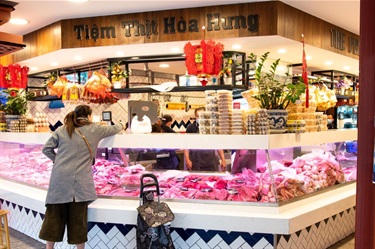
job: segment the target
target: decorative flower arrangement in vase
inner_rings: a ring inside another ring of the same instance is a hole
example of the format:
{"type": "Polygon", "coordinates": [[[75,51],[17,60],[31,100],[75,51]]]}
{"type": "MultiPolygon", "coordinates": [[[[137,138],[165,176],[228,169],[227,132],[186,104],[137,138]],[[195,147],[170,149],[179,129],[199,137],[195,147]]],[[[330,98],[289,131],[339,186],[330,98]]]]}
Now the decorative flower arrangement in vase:
{"type": "Polygon", "coordinates": [[[114,63],[110,65],[111,81],[112,85],[113,83],[113,88],[117,89],[121,88],[124,81],[128,76],[127,72],[121,68],[120,64],[118,63],[114,63]]]}
{"type": "Polygon", "coordinates": [[[338,94],[345,95],[345,90],[350,88],[350,86],[354,83],[351,80],[344,76],[342,78],[341,76],[336,85],[336,87],[338,90],[338,94]]]}
{"type": "MultiPolygon", "coordinates": [[[[306,86],[302,81],[292,82],[290,75],[286,72],[284,76],[280,76],[276,74],[276,70],[280,62],[280,58],[276,60],[272,63],[268,72],[263,72],[264,64],[268,57],[269,52],[265,52],[261,57],[256,68],[254,78],[255,76],[255,85],[258,89],[250,96],[259,101],[259,107],[262,109],[267,109],[267,111],[271,133],[281,133],[286,130],[287,114],[288,114],[286,109],[290,103],[295,103],[306,90],[306,86]]],[[[255,54],[251,53],[249,57],[251,61],[256,59],[255,54]]]]}
{"type": "Polygon", "coordinates": [[[230,55],[226,54],[223,58],[223,67],[220,71],[218,75],[222,80],[224,84],[229,85],[233,84],[232,83],[232,68],[235,67],[242,65],[240,61],[236,61],[236,57],[233,53],[233,55],[230,55]]]}

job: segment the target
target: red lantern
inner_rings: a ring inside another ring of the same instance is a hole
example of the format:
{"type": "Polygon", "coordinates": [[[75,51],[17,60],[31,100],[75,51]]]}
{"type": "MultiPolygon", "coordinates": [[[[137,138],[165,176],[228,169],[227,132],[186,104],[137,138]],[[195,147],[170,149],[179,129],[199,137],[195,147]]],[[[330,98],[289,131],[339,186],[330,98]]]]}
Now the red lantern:
{"type": "Polygon", "coordinates": [[[11,64],[6,67],[0,65],[0,87],[3,88],[25,88],[27,87],[28,75],[29,68],[25,66],[21,67],[20,65],[16,64],[11,64]]]}
{"type": "Polygon", "coordinates": [[[216,43],[211,40],[208,41],[202,40],[199,45],[193,45],[189,42],[185,45],[184,50],[186,57],[185,64],[187,68],[188,74],[193,75],[216,75],[220,72],[222,64],[222,53],[224,46],[220,43],[216,43]]]}

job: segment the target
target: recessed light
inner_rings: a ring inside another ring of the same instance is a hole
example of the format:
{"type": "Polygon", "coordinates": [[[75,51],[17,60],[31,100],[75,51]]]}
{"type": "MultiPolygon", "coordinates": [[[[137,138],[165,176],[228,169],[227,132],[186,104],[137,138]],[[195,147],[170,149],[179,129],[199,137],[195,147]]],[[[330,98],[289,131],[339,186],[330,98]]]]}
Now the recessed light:
{"type": "Polygon", "coordinates": [[[163,68],[167,68],[171,65],[167,64],[160,64],[159,67],[163,68]]]}
{"type": "Polygon", "coordinates": [[[278,53],[282,54],[287,52],[287,50],[283,48],[281,49],[280,50],[279,48],[278,53]]]}
{"type": "Polygon", "coordinates": [[[232,44],[232,49],[241,49],[242,46],[239,44],[234,44],[233,46],[232,44]]]}
{"type": "Polygon", "coordinates": [[[11,23],[17,25],[25,25],[29,23],[29,21],[25,19],[15,18],[13,18],[8,21],[11,23]]]}
{"type": "Polygon", "coordinates": [[[68,0],[71,2],[87,2],[89,0],[68,0]]]}
{"type": "Polygon", "coordinates": [[[51,66],[58,66],[58,62],[53,62],[52,61],[51,66]]]}
{"type": "Polygon", "coordinates": [[[74,55],[74,60],[75,60],[79,61],[83,59],[83,57],[79,55],[75,56],[74,55]]]}
{"type": "Polygon", "coordinates": [[[327,61],[326,60],[325,65],[332,65],[334,63],[331,61],[327,61]]]}
{"type": "Polygon", "coordinates": [[[350,70],[350,66],[344,66],[343,69],[346,70],[350,70]]]}
{"type": "Polygon", "coordinates": [[[306,60],[311,60],[313,58],[310,56],[306,56],[306,60]]]}
{"type": "Polygon", "coordinates": [[[281,65],[277,66],[276,70],[282,72],[286,71],[285,70],[285,67],[283,66],[279,66],[281,65]]]}
{"type": "Polygon", "coordinates": [[[180,52],[180,48],[176,47],[172,47],[171,50],[171,52],[176,53],[180,52]]]}
{"type": "Polygon", "coordinates": [[[117,51],[115,54],[118,56],[123,56],[126,54],[122,51],[117,51]]]}

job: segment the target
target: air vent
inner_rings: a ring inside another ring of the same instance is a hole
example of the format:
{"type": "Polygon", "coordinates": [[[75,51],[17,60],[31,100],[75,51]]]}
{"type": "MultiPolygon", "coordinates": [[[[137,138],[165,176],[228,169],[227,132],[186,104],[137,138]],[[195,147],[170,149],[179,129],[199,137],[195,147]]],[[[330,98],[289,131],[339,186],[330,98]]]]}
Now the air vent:
{"type": "Polygon", "coordinates": [[[4,41],[0,41],[0,56],[2,56],[8,54],[13,53],[24,48],[27,45],[22,44],[6,42],[4,41]]]}

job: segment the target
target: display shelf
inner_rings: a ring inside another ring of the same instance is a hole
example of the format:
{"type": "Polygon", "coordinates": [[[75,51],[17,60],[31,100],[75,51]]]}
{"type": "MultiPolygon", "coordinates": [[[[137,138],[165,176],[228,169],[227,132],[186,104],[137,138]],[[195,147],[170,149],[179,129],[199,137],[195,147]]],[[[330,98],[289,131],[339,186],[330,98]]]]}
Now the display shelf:
{"type": "Polygon", "coordinates": [[[57,100],[61,100],[61,97],[54,96],[50,95],[47,95],[43,96],[38,96],[32,99],[32,101],[50,101],[57,100]]]}
{"type": "MultiPolygon", "coordinates": [[[[104,139],[100,142],[99,147],[130,148],[157,148],[164,149],[168,148],[181,149],[191,149],[195,148],[206,149],[274,149],[301,146],[309,146],[337,142],[357,140],[357,129],[339,129],[320,132],[302,133],[297,134],[293,133],[281,134],[259,135],[218,135],[184,134],[176,134],[168,133],[158,134],[154,133],[150,134],[121,134],[109,137],[104,139]]],[[[50,133],[6,133],[0,133],[0,141],[7,142],[20,142],[30,144],[44,144],[50,136],[50,133]]]]}
{"type": "MultiPolygon", "coordinates": [[[[196,91],[215,90],[228,90],[245,89],[245,87],[243,86],[222,85],[208,85],[206,86],[177,86],[175,87],[171,90],[168,92],[189,92],[196,91]]],[[[113,94],[114,93],[153,93],[160,92],[150,87],[135,87],[133,88],[112,89],[113,94]]]]}
{"type": "Polygon", "coordinates": [[[339,99],[355,99],[355,96],[341,95],[336,95],[336,98],[339,99]]]}

